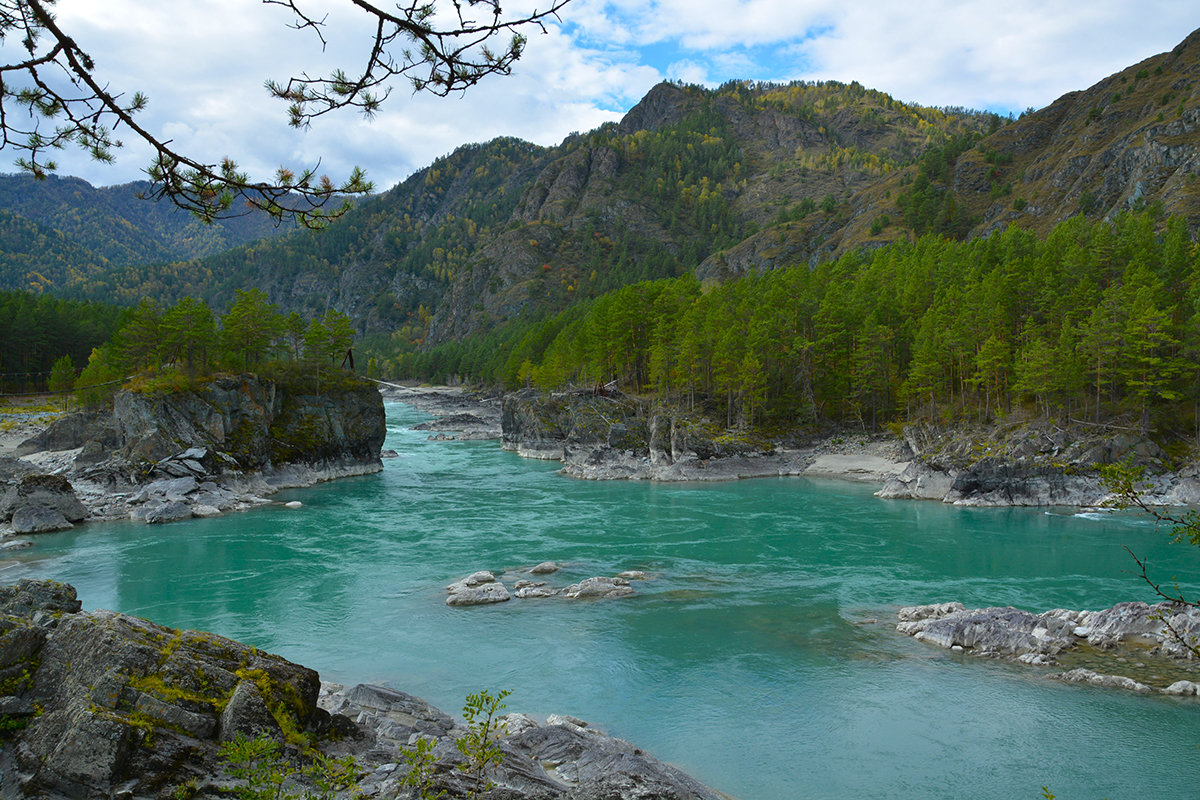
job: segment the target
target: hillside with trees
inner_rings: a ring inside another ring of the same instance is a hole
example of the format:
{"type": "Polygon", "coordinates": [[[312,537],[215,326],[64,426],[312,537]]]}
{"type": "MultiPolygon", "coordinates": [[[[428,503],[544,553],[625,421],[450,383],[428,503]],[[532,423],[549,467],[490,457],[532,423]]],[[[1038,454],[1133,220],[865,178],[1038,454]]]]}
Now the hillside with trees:
{"type": "Polygon", "coordinates": [[[143,197],[150,185],[144,182],[97,188],[78,178],[51,176],[41,181],[29,175],[0,175],[0,289],[37,291],[81,298],[121,302],[120,298],[96,291],[106,275],[115,268],[172,262],[215,255],[251,241],[280,235],[295,228],[281,225],[260,211],[207,224],[173,205],[148,201],[143,197]]]}
{"type": "Polygon", "coordinates": [[[459,376],[473,382],[518,387],[594,386],[614,380],[632,392],[653,394],[659,401],[716,416],[732,427],[831,421],[870,431],[901,419],[993,421],[1023,411],[1099,423],[1123,416],[1142,430],[1157,422],[1200,439],[1197,412],[1200,393],[1200,254],[1183,219],[1149,212],[1120,214],[1113,223],[1070,217],[1044,239],[1014,226],[988,237],[958,243],[936,234],[824,262],[747,275],[708,288],[692,276],[633,284],[522,330],[505,341],[484,337],[443,345],[409,359],[412,375],[459,376]]]}
{"type": "Polygon", "coordinates": [[[326,230],[257,241],[215,256],[153,264],[140,257],[64,277],[56,272],[44,290],[131,305],[147,295],[167,304],[189,294],[222,305],[240,288],[259,288],[285,309],[312,315],[334,307],[354,317],[362,331],[390,335],[401,329],[406,348],[463,335],[524,315],[549,313],[633,281],[680,275],[776,221],[808,215],[832,220],[839,216],[833,198],[874,182],[879,175],[918,156],[932,142],[997,126],[994,115],[924,108],[898,102],[854,84],[824,83],[779,87],[732,84],[715,91],[671,84],[658,85],[623,121],[545,148],[510,139],[462,147],[385,193],[358,201],[355,208],[326,230]],[[779,180],[783,161],[795,162],[796,173],[779,180]]]}

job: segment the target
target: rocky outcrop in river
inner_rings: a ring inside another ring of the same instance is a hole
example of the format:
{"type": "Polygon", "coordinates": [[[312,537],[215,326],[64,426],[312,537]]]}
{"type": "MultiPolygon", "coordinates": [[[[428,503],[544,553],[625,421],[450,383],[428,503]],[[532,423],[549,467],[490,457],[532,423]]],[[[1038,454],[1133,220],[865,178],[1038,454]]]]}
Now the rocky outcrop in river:
{"type": "Polygon", "coordinates": [[[381,469],[380,450],[386,432],[382,400],[373,384],[345,379],[317,394],[305,380],[270,380],[253,375],[220,376],[196,389],[182,392],[119,392],[108,412],[87,411],[63,417],[16,448],[21,460],[0,459],[0,485],[8,484],[0,509],[0,521],[10,521],[15,532],[61,529],[83,518],[78,509],[97,519],[131,516],[149,522],[167,522],[193,516],[206,516],[266,502],[263,497],[285,487],[306,485],[331,478],[375,472],[381,469]],[[33,497],[27,484],[37,480],[42,500],[33,497]],[[55,480],[57,499],[50,502],[45,488],[55,480]]]}
{"type": "Polygon", "coordinates": [[[1064,681],[1181,695],[1200,694],[1200,670],[1189,642],[1200,641],[1200,610],[1166,602],[1150,605],[1141,601],[1121,603],[1098,612],[1057,609],[1038,614],[1010,607],[996,607],[970,610],[956,602],[900,608],[896,630],[929,644],[955,651],[988,657],[1004,658],[1031,665],[1050,666],[1085,659],[1093,666],[1138,671],[1141,681],[1125,675],[1111,675],[1080,667],[1052,676],[1064,681]],[[1157,680],[1157,690],[1148,684],[1157,680]],[[1165,680],[1168,674],[1179,680],[1165,680]]]}
{"type": "Polygon", "coordinates": [[[877,494],[886,499],[934,499],[949,503],[974,506],[1098,506],[1109,496],[1099,476],[1098,466],[1122,462],[1144,467],[1150,476],[1146,497],[1152,505],[1200,505],[1200,471],[1195,463],[1169,469],[1171,458],[1150,438],[1129,427],[1115,424],[1099,425],[1076,422],[1061,425],[1049,419],[1015,421],[999,425],[946,427],[921,424],[908,426],[903,434],[914,459],[901,473],[887,480],[877,494]]]}
{"type": "Polygon", "coordinates": [[[615,576],[593,576],[568,585],[555,586],[537,578],[558,572],[560,567],[553,562],[543,562],[533,567],[497,575],[491,571],[481,570],[445,586],[448,595],[445,602],[450,606],[475,606],[506,602],[513,598],[528,599],[559,597],[567,599],[598,600],[628,597],[636,593],[630,581],[648,581],[653,576],[641,570],[624,571],[615,576]],[[512,590],[505,584],[505,580],[510,582],[512,590]]]}
{"type": "MultiPolygon", "coordinates": [[[[315,671],[214,634],[175,630],[111,611],[83,611],[72,587],[51,581],[26,580],[0,590],[0,771],[3,797],[111,798],[228,797],[237,784],[219,754],[219,746],[239,736],[274,740],[281,754],[279,769],[291,774],[286,790],[317,792],[300,770],[319,753],[354,758],[363,777],[340,797],[410,798],[405,757],[419,738],[428,740],[434,758],[428,772],[433,794],[444,789],[451,798],[464,796],[470,788],[455,741],[468,733],[465,724],[411,695],[381,686],[323,687],[315,671]]],[[[620,797],[665,800],[718,800],[724,796],[626,742],[606,736],[577,718],[552,716],[541,722],[525,715],[508,714],[498,742],[505,759],[487,778],[498,786],[485,796],[518,800],[597,800],[620,797]]]]}
{"type": "Polygon", "coordinates": [[[639,401],[616,390],[585,390],[547,394],[532,389],[504,396],[502,418],[502,446],[526,457],[563,461],[562,475],[586,479],[621,479],[671,481],[715,481],[767,476],[804,475],[880,481],[904,468],[902,445],[888,437],[838,436],[787,445],[763,440],[751,432],[725,430],[706,420],[671,407],[639,401]]]}

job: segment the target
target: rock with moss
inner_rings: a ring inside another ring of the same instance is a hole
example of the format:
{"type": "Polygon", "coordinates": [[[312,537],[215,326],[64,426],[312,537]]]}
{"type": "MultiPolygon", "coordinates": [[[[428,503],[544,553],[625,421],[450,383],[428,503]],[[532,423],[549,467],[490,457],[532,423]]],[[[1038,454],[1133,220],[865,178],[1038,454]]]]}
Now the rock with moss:
{"type": "MultiPolygon", "coordinates": [[[[465,755],[455,743],[469,733],[467,724],[406,693],[380,686],[322,687],[315,671],[226,638],[202,632],[176,630],[112,611],[82,611],[73,587],[52,581],[25,580],[0,589],[0,737],[0,787],[5,798],[226,798],[246,788],[228,757],[228,743],[264,741],[273,760],[262,767],[283,777],[287,796],[398,799],[413,796],[405,757],[420,739],[428,744],[430,795],[466,796],[477,789],[463,768],[465,755]],[[332,763],[327,759],[354,759],[356,779],[343,783],[337,794],[323,793],[309,767],[332,763]]],[[[507,715],[505,728],[495,728],[503,758],[487,775],[495,796],[518,800],[598,800],[616,797],[652,797],[664,800],[717,800],[723,796],[625,741],[606,736],[573,716],[552,716],[542,723],[524,715],[507,715]]]]}
{"type": "MultiPolygon", "coordinates": [[[[488,772],[487,779],[494,786],[485,796],[518,800],[611,800],[615,798],[653,798],[657,800],[730,800],[726,796],[656,758],[630,742],[611,737],[582,720],[568,715],[549,715],[540,722],[527,714],[506,714],[496,732],[501,758],[488,772]]],[[[362,738],[355,743],[355,749],[383,762],[370,771],[359,789],[364,796],[383,798],[406,797],[406,769],[393,755],[410,748],[416,739],[428,740],[433,758],[428,797],[443,791],[450,797],[469,796],[474,789],[464,767],[464,759],[454,742],[467,733],[463,720],[453,718],[419,698],[387,687],[361,685],[350,688],[328,685],[319,704],[336,717],[358,719],[362,738]]]]}
{"type": "MultiPolygon", "coordinates": [[[[210,470],[224,466],[244,470],[261,470],[292,463],[376,462],[386,431],[380,394],[371,383],[346,379],[319,392],[300,378],[270,379],[250,374],[218,377],[189,391],[143,393],[127,390],[116,395],[113,412],[118,432],[118,451],[131,462],[151,466],[173,459],[186,470],[188,461],[210,470]],[[190,450],[202,451],[209,461],[187,459],[180,455],[190,450]]],[[[181,477],[168,473],[162,477],[181,477]]]]}
{"type": "Polygon", "coordinates": [[[4,747],[3,784],[15,796],[108,797],[124,791],[135,797],[159,796],[165,787],[217,774],[217,743],[233,733],[266,729],[291,746],[307,746],[312,730],[329,717],[315,708],[320,684],[316,672],[223,637],[192,631],[180,631],[111,611],[82,612],[73,588],[56,582],[27,580],[0,590],[0,684],[13,746],[4,747]]]}

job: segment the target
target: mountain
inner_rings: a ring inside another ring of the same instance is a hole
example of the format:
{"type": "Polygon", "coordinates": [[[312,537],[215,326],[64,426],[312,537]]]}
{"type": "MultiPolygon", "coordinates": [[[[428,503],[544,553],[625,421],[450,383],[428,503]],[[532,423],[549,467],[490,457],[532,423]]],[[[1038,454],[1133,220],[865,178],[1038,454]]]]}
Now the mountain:
{"type": "Polygon", "coordinates": [[[143,181],[98,189],[80,178],[53,176],[43,180],[23,175],[0,175],[0,288],[90,295],[88,281],[117,267],[168,262],[214,255],[250,241],[289,231],[276,225],[267,215],[259,213],[226,219],[210,226],[168,203],[149,202],[139,197],[151,187],[143,181]]]}
{"type": "Polygon", "coordinates": [[[660,84],[621,120],[547,149],[509,138],[463,147],[383,194],[365,199],[330,229],[257,241],[210,258],[182,260],[162,267],[130,262],[54,289],[127,304],[148,293],[167,303],[190,293],[224,306],[238,288],[259,287],[283,308],[318,314],[330,305],[355,317],[363,331],[396,332],[414,343],[446,341],[525,315],[552,312],[634,281],[684,274],[714,254],[730,250],[754,234],[790,220],[812,218],[831,230],[846,222],[848,199],[941,141],[991,130],[1003,122],[995,115],[917,107],[854,84],[826,83],[782,86],[733,83],[715,90],[672,84],[660,84]]]}
{"type": "Polygon", "coordinates": [[[1186,220],[1192,231],[1200,221],[1200,195],[1196,191],[1200,107],[1194,82],[1200,66],[1200,33],[1177,46],[1016,120],[963,109],[931,108],[905,103],[855,83],[727,84],[713,90],[670,83],[659,84],[621,120],[547,148],[508,138],[463,147],[382,194],[365,199],[329,230],[260,239],[205,258],[203,248],[175,255],[171,264],[153,265],[149,249],[169,246],[163,232],[113,239],[108,247],[67,233],[104,226],[90,223],[98,201],[72,181],[81,205],[61,211],[55,223],[34,219],[0,193],[0,209],[23,216],[9,228],[24,249],[0,242],[0,264],[19,264],[44,250],[84,266],[33,282],[46,290],[129,304],[148,293],[167,303],[190,293],[225,306],[238,288],[261,287],[282,308],[314,315],[331,306],[352,315],[362,331],[387,336],[393,347],[421,347],[484,332],[518,318],[537,318],[633,282],[692,273],[706,281],[819,261],[931,232],[968,240],[1014,224],[1043,236],[1057,223],[1078,213],[1095,220],[1154,203],[1186,220]]]}

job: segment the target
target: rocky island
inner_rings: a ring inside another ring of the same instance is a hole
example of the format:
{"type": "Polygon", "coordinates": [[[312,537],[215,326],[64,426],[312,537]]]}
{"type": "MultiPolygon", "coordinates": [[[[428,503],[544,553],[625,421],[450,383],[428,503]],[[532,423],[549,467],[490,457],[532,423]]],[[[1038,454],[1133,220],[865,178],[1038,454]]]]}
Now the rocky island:
{"type": "Polygon", "coordinates": [[[1038,667],[1059,667],[1048,676],[1063,681],[1149,693],[1156,692],[1178,696],[1200,696],[1200,668],[1191,645],[1200,637],[1200,611],[1170,603],[1125,602],[1097,612],[1057,609],[1038,614],[1010,607],[967,609],[960,603],[952,602],[901,608],[898,612],[897,630],[929,644],[960,653],[1007,660],[1038,667]],[[1118,669],[1126,674],[1110,674],[1118,669]]]}
{"type": "Polygon", "coordinates": [[[380,451],[386,431],[379,390],[369,382],[345,380],[318,393],[301,382],[245,374],[218,376],[194,389],[177,392],[119,391],[110,408],[68,414],[19,444],[11,456],[0,456],[0,482],[6,485],[0,504],[0,525],[7,523],[15,533],[34,533],[65,529],[85,519],[135,518],[151,524],[217,514],[261,504],[274,491],[340,477],[380,471],[380,451]]]}

